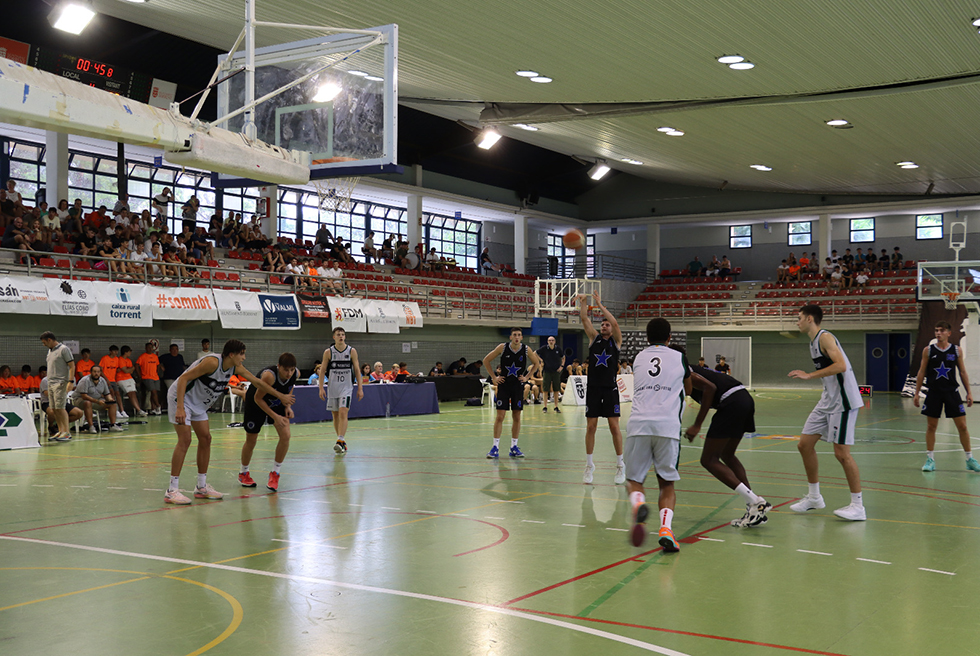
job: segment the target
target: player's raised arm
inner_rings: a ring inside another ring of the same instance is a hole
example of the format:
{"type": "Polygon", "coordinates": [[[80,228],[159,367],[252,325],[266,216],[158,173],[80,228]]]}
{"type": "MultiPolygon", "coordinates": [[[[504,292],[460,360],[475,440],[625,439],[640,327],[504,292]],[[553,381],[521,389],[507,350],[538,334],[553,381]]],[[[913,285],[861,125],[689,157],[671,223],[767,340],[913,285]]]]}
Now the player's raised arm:
{"type": "Polygon", "coordinates": [[[324,384],[328,365],[330,361],[331,348],[325,349],[321,358],[321,365],[318,371],[318,382],[317,380],[320,400],[326,400],[326,393],[324,389],[324,384]]]}
{"type": "MultiPolygon", "coordinates": [[[[920,393],[924,380],[928,365],[930,347],[926,346],[923,350],[922,357],[916,379],[916,384],[913,399],[913,403],[915,407],[920,407],[920,393]]],[[[969,387],[966,388],[969,394],[969,387]]],[[[961,370],[962,374],[965,370],[961,370]]]]}
{"type": "Polygon", "coordinates": [[[611,324],[612,328],[612,338],[618,348],[621,348],[623,339],[620,327],[615,317],[601,302],[598,292],[593,292],[593,296],[598,306],[602,312],[605,320],[611,324]]]}
{"type": "Polygon", "coordinates": [[[587,304],[589,295],[581,294],[576,297],[580,304],[580,317],[583,328],[590,342],[593,340],[598,333],[594,327],[588,314],[588,308],[587,304]]]}
{"type": "MultiPolygon", "coordinates": [[[[965,359],[963,353],[962,348],[957,347],[958,355],[957,363],[962,382],[966,391],[966,403],[967,407],[972,407],[973,401],[971,389],[969,380],[965,364],[965,359]]],[[[916,394],[916,400],[919,398],[916,394]]]]}

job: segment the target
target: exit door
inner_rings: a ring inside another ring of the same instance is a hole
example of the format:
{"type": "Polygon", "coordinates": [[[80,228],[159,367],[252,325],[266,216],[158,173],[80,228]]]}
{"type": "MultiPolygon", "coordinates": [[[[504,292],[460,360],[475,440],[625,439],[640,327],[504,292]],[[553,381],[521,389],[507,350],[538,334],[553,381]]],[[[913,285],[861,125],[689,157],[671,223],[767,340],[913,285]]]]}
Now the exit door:
{"type": "Polygon", "coordinates": [[[910,347],[910,334],[906,333],[896,334],[891,332],[888,336],[889,342],[889,391],[902,391],[909,372],[911,359],[910,347]]]}

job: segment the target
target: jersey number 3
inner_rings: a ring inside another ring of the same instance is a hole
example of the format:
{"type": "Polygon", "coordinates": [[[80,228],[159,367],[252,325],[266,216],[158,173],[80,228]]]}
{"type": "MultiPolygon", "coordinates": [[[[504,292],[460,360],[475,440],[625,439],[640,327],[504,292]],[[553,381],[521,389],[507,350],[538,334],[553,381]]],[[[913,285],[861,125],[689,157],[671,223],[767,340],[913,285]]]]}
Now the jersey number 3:
{"type": "Polygon", "coordinates": [[[659,376],[662,370],[660,364],[661,366],[661,360],[659,357],[655,357],[650,361],[654,368],[647,371],[651,377],[655,377],[659,376]]]}

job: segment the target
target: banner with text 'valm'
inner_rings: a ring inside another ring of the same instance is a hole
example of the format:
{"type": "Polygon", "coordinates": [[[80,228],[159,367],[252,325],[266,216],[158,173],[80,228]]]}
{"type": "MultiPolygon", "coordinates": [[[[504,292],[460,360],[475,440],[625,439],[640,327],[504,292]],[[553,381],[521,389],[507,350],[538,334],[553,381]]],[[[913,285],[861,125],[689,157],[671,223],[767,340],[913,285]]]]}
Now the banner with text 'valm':
{"type": "Polygon", "coordinates": [[[149,301],[148,287],[141,284],[132,284],[97,282],[96,286],[98,303],[98,324],[105,326],[119,326],[152,327],[153,311],[149,301]]]}

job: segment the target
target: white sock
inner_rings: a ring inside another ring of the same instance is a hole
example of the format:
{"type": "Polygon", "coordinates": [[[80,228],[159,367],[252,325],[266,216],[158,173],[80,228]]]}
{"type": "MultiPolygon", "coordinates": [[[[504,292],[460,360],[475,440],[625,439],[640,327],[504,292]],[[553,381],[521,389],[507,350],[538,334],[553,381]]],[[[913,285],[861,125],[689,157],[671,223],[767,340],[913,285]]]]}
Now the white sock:
{"type": "Polygon", "coordinates": [[[934,451],[927,451],[927,458],[932,459],[934,459],[934,451]]]}
{"type": "Polygon", "coordinates": [[[274,472],[278,474],[280,471],[282,464],[281,462],[275,462],[274,460],[274,472]]]}
{"type": "Polygon", "coordinates": [[[338,435],[338,441],[344,441],[344,435],[338,435]]]}
{"type": "Polygon", "coordinates": [[[808,483],[808,495],[812,497],[816,497],[820,496],[820,483],[808,483]]]}
{"type": "Polygon", "coordinates": [[[863,506],[863,502],[862,493],[860,492],[858,493],[851,493],[851,504],[858,506],[863,506]]]}
{"type": "Polygon", "coordinates": [[[966,451],[965,454],[965,458],[968,460],[973,458],[973,456],[972,451],[966,451]]]}
{"type": "Polygon", "coordinates": [[[740,495],[747,504],[756,504],[762,499],[757,495],[743,483],[740,483],[735,490],[736,493],[740,495]]]}
{"type": "Polygon", "coordinates": [[[617,466],[621,466],[620,467],[625,465],[624,460],[624,456],[622,455],[617,455],[617,466]]]}
{"type": "Polygon", "coordinates": [[[637,491],[629,494],[629,500],[632,506],[634,506],[645,503],[645,495],[641,492],[637,491]]]}
{"type": "Polygon", "coordinates": [[[511,441],[511,448],[513,448],[517,446],[518,444],[518,439],[512,438],[511,441]]]}
{"type": "Polygon", "coordinates": [[[593,454],[587,454],[586,456],[587,460],[587,464],[588,466],[592,466],[594,465],[593,460],[593,454]]]}
{"type": "Polygon", "coordinates": [[[179,489],[179,476],[171,476],[170,483],[168,491],[175,491],[179,489]]]}
{"type": "Polygon", "coordinates": [[[240,472],[241,473],[248,473],[249,471],[249,466],[247,465],[241,465],[240,472]]]}
{"type": "Polygon", "coordinates": [[[197,473],[197,488],[203,488],[207,486],[206,479],[206,473],[197,473]]]}
{"type": "Polygon", "coordinates": [[[493,441],[493,446],[497,448],[499,448],[500,438],[494,438],[493,441]]]}
{"type": "Polygon", "coordinates": [[[667,508],[660,510],[661,527],[671,529],[671,525],[673,514],[673,510],[667,508]]]}

